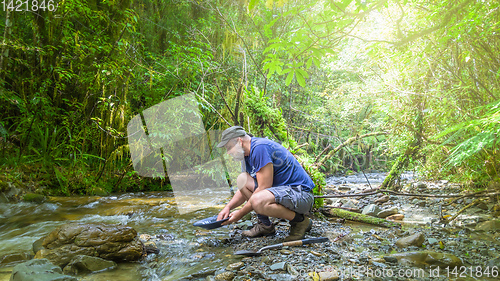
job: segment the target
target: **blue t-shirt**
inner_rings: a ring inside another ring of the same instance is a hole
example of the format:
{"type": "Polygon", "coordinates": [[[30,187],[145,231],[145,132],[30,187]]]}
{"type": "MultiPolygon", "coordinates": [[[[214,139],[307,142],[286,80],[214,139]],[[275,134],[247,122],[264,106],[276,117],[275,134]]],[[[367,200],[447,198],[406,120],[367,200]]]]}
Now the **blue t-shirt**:
{"type": "Polygon", "coordinates": [[[272,186],[302,186],[304,191],[311,191],[315,186],[312,180],[307,173],[290,152],[281,145],[268,139],[263,138],[251,137],[251,144],[249,156],[245,156],[245,163],[246,171],[254,178],[256,178],[256,173],[263,167],[269,163],[272,163],[274,172],[273,177],[273,182],[272,186]]]}

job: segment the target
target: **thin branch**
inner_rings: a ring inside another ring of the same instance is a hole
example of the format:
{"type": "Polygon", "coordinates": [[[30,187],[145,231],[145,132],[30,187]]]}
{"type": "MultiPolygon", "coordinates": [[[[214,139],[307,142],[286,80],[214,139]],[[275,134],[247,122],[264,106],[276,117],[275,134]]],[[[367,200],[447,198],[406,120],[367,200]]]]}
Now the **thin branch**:
{"type": "Polygon", "coordinates": [[[227,103],[222,92],[219,87],[218,82],[216,78],[214,78],[214,81],[217,89],[226,107],[229,111],[229,112],[231,115],[234,121],[235,119],[236,121],[235,116],[231,109],[227,103]]]}
{"type": "Polygon", "coordinates": [[[402,196],[419,197],[444,198],[463,197],[488,197],[498,195],[500,195],[500,192],[481,194],[485,191],[470,194],[466,195],[460,194],[438,195],[434,194],[412,193],[405,193],[393,191],[385,189],[379,189],[373,192],[359,193],[351,194],[321,195],[313,196],[316,198],[334,198],[357,197],[362,197],[376,194],[381,193],[388,193],[394,195],[402,196]]]}

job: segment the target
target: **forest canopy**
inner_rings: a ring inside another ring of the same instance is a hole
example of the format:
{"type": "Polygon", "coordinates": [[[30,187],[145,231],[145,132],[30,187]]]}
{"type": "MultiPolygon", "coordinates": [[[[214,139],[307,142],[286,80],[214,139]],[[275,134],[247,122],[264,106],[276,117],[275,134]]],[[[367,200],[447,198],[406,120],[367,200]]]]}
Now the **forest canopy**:
{"type": "Polygon", "coordinates": [[[393,171],[395,176],[387,185],[396,185],[398,171],[415,170],[423,177],[456,181],[468,188],[484,187],[499,181],[500,83],[500,2],[495,0],[420,1],[416,0],[285,0],[193,1],[169,0],[79,1],[75,0],[24,2],[6,1],[1,5],[0,24],[2,35],[0,53],[0,185],[10,182],[22,183],[37,191],[48,194],[97,194],[103,192],[144,191],[169,189],[168,178],[140,178],[131,165],[127,139],[127,124],[137,114],[163,101],[190,93],[195,94],[206,130],[222,130],[232,125],[241,125],[253,134],[278,141],[295,154],[316,181],[322,182],[324,175],[365,171],[393,171]]]}

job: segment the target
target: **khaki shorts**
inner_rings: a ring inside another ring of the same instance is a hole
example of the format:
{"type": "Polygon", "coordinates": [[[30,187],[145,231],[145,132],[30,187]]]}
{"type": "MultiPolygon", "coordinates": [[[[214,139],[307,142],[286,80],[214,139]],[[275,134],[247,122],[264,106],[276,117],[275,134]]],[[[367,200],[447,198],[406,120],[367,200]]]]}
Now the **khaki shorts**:
{"type": "Polygon", "coordinates": [[[302,191],[302,186],[293,186],[295,187],[287,186],[279,186],[266,189],[272,193],[275,197],[275,201],[279,204],[284,206],[287,208],[300,214],[308,214],[312,209],[314,202],[314,197],[312,192],[302,191]]]}

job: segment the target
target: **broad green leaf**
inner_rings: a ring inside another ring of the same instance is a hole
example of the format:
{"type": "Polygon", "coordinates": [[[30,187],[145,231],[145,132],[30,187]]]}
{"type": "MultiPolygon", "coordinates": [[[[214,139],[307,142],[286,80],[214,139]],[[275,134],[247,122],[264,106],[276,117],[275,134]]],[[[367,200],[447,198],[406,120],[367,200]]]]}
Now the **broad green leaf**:
{"type": "Polygon", "coordinates": [[[309,76],[307,72],[301,69],[297,68],[296,71],[296,72],[300,73],[301,76],[305,78],[309,78],[309,76]]]}
{"type": "Polygon", "coordinates": [[[307,60],[306,67],[308,69],[311,67],[312,63],[312,57],[311,57],[307,60]]]}
{"type": "Polygon", "coordinates": [[[316,66],[319,67],[320,67],[320,62],[318,58],[314,57],[313,56],[313,61],[316,66]]]}
{"type": "Polygon", "coordinates": [[[297,81],[301,87],[305,87],[305,81],[304,77],[302,73],[306,73],[305,72],[299,69],[296,69],[296,73],[295,71],[297,81]]]}
{"type": "Polygon", "coordinates": [[[291,70],[288,74],[288,75],[285,81],[286,86],[290,85],[291,81],[292,81],[294,72],[292,71],[291,70]]]}

